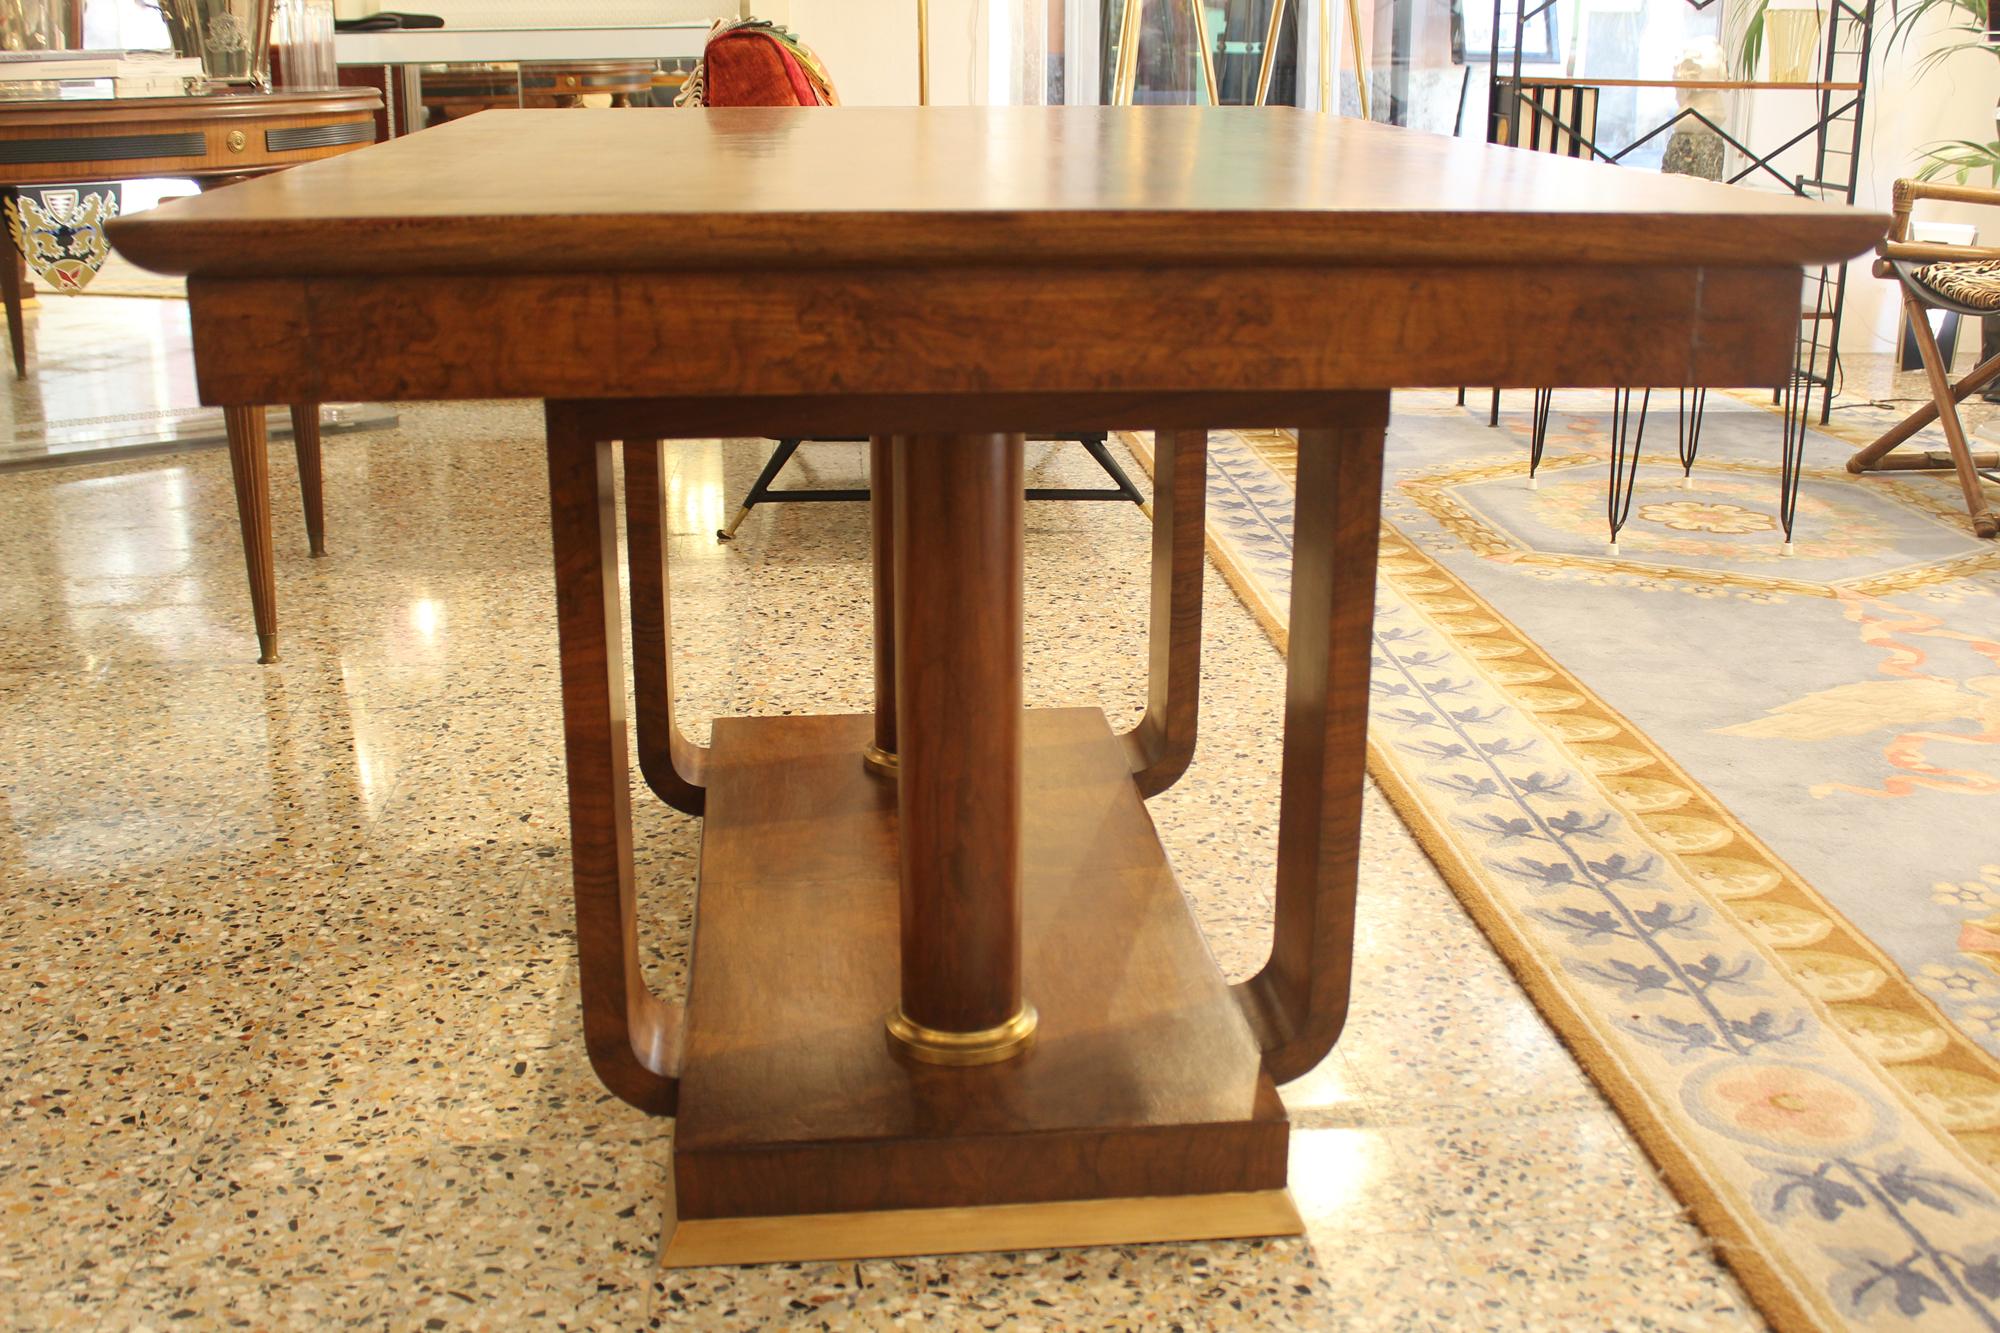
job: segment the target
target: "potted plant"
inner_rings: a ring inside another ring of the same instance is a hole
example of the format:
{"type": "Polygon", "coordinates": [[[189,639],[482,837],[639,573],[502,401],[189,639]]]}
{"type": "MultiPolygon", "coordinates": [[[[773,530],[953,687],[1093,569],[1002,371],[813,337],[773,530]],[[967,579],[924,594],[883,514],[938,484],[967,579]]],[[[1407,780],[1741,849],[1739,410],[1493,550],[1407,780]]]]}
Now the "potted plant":
{"type": "MultiPolygon", "coordinates": [[[[1887,39],[1889,47],[1906,46],[1915,39],[1927,16],[1935,14],[1947,20],[1930,38],[1938,42],[1919,59],[1914,74],[1919,79],[1932,72],[1939,64],[1964,51],[1978,50],[2000,59],[2000,45],[1990,37],[1988,0],[1892,0],[1892,18],[1887,39]]],[[[1976,172],[1986,172],[1994,185],[2000,188],[2000,131],[1988,142],[1969,139],[1945,140],[1925,147],[1917,178],[1927,180],[1951,174],[1960,184],[1976,172]]],[[[1774,0],[1755,0],[1745,14],[1728,25],[1736,31],[1735,51],[1738,78],[1753,79],[1765,42],[1774,0]]]]}

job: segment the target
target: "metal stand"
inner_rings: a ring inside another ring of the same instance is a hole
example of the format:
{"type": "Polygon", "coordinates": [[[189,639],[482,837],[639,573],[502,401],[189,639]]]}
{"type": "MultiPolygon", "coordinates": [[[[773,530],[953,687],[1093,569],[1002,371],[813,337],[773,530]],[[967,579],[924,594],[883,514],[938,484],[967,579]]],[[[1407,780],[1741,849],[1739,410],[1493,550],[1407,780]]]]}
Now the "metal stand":
{"type": "MultiPolygon", "coordinates": [[[[1675,80],[1607,80],[1624,87],[1721,87],[1744,90],[1775,86],[1811,91],[1816,102],[1810,127],[1765,150],[1754,149],[1694,107],[1682,107],[1664,121],[1642,129],[1621,148],[1595,142],[1596,124],[1564,123],[1559,126],[1563,153],[1616,164],[1680,125],[1697,123],[1740,154],[1741,160],[1727,180],[1733,185],[1755,177],[1806,198],[1851,204],[1855,201],[1874,22],[1874,0],[1832,0],[1824,15],[1815,79],[1806,84],[1772,84],[1750,79],[1690,84],[1675,80]],[[1812,174],[1784,175],[1774,164],[1785,154],[1810,141],[1814,154],[1812,174]]],[[[1827,423],[1839,370],[1838,336],[1845,303],[1846,266],[1832,265],[1805,272],[1796,370],[1773,396],[1785,405],[1784,465],[1781,480],[1781,515],[1789,554],[1809,400],[1814,390],[1820,391],[1819,422],[1827,423]]],[[[1503,44],[1505,8],[1494,0],[1487,141],[1533,147],[1554,118],[1544,96],[1592,83],[1588,76],[1539,74],[1523,70],[1527,25],[1542,18],[1558,0],[1530,0],[1514,7],[1510,48],[1503,44]]],[[[1702,408],[1698,400],[1691,416],[1696,438],[1683,437],[1683,473],[1692,466],[1702,408]]],[[[1488,423],[1498,424],[1498,391],[1488,423]]],[[[1710,0],[1687,0],[1696,9],[1710,0]]]]}
{"type": "MultiPolygon", "coordinates": [[[[1637,389],[1614,389],[1614,411],[1611,434],[1611,470],[1607,498],[1608,554],[1618,555],[1618,537],[1630,514],[1650,400],[1651,388],[1637,389]],[[1633,394],[1640,394],[1636,417],[1633,408],[1633,394]]],[[[1706,390],[1680,391],[1677,432],[1678,456],[1686,478],[1697,456],[1705,408],[1706,390]]],[[[1530,489],[1538,488],[1538,472],[1543,460],[1552,412],[1553,389],[1534,390],[1529,465],[1530,489]]],[[[1790,515],[1795,504],[1797,476],[1789,469],[1781,505],[1786,515],[1787,544],[1790,536],[1790,515]]],[[[1787,459],[1794,458],[1793,446],[1787,445],[1787,459]]]]}
{"type": "Polygon", "coordinates": [[[1810,406],[1815,380],[1810,370],[1795,370],[1787,383],[1783,405],[1783,437],[1781,459],[1780,519],[1784,536],[1783,555],[1793,554],[1793,536],[1810,406]]]}
{"type": "MultiPolygon", "coordinates": [[[[1544,454],[1552,407],[1553,389],[1536,389],[1533,394],[1529,473],[1529,489],[1539,489],[1538,471],[1544,454]]],[[[1498,390],[1494,394],[1497,415],[1498,390]]]]}
{"type": "Polygon", "coordinates": [[[1607,500],[1607,517],[1609,525],[1608,554],[1618,554],[1618,536],[1630,513],[1650,398],[1650,388],[1638,391],[1642,394],[1635,427],[1631,408],[1634,389],[1614,389],[1614,415],[1611,440],[1612,450],[1610,484],[1607,500]]]}
{"type": "Polygon", "coordinates": [[[1683,488],[1692,488],[1691,470],[1698,455],[1707,391],[1704,387],[1691,390],[1683,389],[1679,391],[1679,413],[1677,425],[1677,444],[1679,460],[1683,468],[1683,488]]]}
{"type": "MultiPolygon", "coordinates": [[[[867,501],[872,493],[867,488],[803,489],[773,489],[773,483],[806,439],[781,439],[728,525],[716,532],[718,541],[732,541],[741,524],[757,505],[766,503],[867,501]]],[[[1118,501],[1131,503],[1145,510],[1149,504],[1108,449],[1105,433],[1031,437],[1039,441],[1074,441],[1081,444],[1114,483],[1106,488],[1027,488],[1026,500],[1118,501]]],[[[817,443],[867,443],[863,437],[814,437],[817,443]]]]}

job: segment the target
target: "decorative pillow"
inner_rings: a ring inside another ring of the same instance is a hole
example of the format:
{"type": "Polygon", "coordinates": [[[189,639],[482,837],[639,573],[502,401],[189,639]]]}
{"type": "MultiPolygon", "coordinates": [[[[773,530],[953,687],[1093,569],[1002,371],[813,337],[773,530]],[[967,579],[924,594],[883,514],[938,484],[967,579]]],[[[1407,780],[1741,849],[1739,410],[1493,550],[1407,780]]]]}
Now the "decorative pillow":
{"type": "Polygon", "coordinates": [[[709,34],[703,58],[676,99],[675,106],[799,106],[838,105],[838,96],[821,60],[790,31],[767,20],[747,19],[735,21],[718,20],[709,34]]]}

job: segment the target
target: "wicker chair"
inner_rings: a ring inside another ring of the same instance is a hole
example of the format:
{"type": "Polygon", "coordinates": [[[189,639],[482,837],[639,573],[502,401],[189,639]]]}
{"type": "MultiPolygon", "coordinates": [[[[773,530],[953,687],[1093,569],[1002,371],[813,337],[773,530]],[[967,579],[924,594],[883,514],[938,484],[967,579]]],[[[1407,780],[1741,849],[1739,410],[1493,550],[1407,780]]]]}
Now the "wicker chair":
{"type": "Polygon", "coordinates": [[[2000,519],[1992,508],[1984,483],[2000,483],[2000,453],[1971,451],[1956,406],[2000,375],[2000,355],[1987,359],[1954,386],[1930,325],[1927,313],[1934,308],[1980,318],[2000,313],[2000,248],[1947,245],[1909,241],[1911,215],[1918,200],[1929,199],[2000,206],[2000,190],[1902,180],[1895,183],[1893,225],[1888,238],[1878,246],[1875,275],[1900,281],[1909,326],[1922,358],[1933,400],[1849,459],[1847,470],[1857,474],[1873,470],[1955,471],[1976,533],[1985,539],[2000,535],[2000,519]],[[1941,423],[1948,451],[1893,452],[1934,420],[1941,423]]]}

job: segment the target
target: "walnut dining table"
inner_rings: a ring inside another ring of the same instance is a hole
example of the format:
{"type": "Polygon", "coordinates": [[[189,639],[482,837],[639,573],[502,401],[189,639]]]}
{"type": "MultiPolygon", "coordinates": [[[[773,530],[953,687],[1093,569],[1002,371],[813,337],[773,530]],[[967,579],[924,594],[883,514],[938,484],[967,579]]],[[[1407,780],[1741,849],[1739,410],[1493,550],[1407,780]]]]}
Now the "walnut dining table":
{"type": "Polygon", "coordinates": [[[139,265],[188,277],[200,392],[218,406],[335,399],[543,398],[585,1047],[604,1084],[635,1107],[675,1118],[671,1265],[1287,1233],[1299,1228],[1286,1188],[1288,1124],[1276,1087],[1311,1070],[1336,1043],[1348,1010],[1384,436],[1392,387],[1771,385],[1786,376],[1798,323],[1801,268],[1846,260],[1881,236],[1887,218],[1778,196],[1276,108],[497,111],[113,223],[113,243],[139,265]],[[873,438],[875,714],[718,719],[704,748],[675,724],[660,440],[810,434],[873,438]],[[1207,952],[1144,804],[1184,772],[1196,747],[1207,429],[1294,427],[1300,436],[1272,948],[1261,971],[1230,985],[1207,952]],[[1117,735],[1097,708],[1023,710],[1023,434],[1129,428],[1157,432],[1149,687],[1143,720],[1117,735]],[[689,983],[678,1002],[647,989],[636,940],[614,454],[623,448],[637,749],[646,788],[704,823],[689,983]]]}

